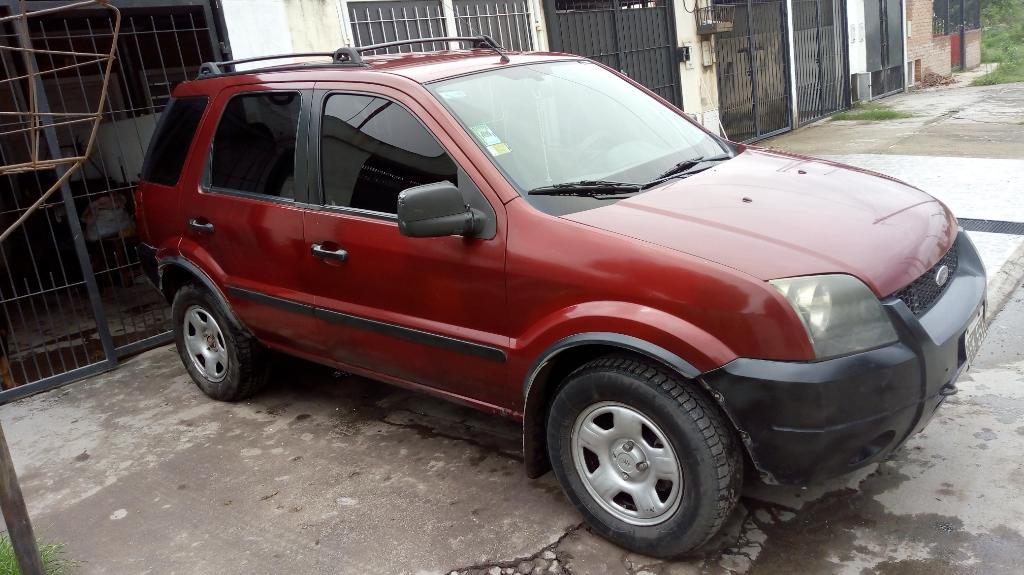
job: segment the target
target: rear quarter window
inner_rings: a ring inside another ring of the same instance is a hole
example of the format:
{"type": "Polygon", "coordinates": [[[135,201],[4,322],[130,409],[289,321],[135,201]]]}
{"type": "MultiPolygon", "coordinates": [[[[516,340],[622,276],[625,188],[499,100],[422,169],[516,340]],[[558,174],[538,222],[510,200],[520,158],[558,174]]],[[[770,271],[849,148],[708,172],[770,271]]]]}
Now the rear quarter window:
{"type": "Polygon", "coordinates": [[[206,97],[184,97],[172,99],[163,113],[150,143],[142,171],[142,180],[172,187],[177,184],[190,147],[208,102],[206,97]]]}

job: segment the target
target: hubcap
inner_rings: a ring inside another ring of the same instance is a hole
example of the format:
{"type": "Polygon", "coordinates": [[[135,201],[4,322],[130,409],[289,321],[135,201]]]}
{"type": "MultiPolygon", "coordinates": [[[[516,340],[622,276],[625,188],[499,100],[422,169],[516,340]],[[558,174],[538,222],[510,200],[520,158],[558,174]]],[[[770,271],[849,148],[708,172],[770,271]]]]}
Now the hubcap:
{"type": "Polygon", "coordinates": [[[207,379],[214,382],[219,382],[226,376],[228,364],[228,356],[222,331],[213,316],[201,306],[193,305],[186,310],[183,322],[183,330],[185,347],[196,369],[207,379]]]}
{"type": "Polygon", "coordinates": [[[576,471],[590,495],[605,510],[620,520],[633,525],[655,525],[668,519],[680,504],[683,485],[681,469],[671,445],[662,431],[653,421],[638,410],[618,402],[600,402],[589,407],[578,416],[574,424],[571,439],[572,456],[576,471]]]}

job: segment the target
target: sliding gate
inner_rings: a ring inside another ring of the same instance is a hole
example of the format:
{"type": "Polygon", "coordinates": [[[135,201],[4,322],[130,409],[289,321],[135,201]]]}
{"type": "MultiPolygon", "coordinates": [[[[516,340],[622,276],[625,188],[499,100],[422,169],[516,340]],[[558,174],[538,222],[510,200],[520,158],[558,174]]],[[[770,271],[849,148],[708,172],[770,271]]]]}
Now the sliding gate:
{"type": "MultiPolygon", "coordinates": [[[[210,3],[202,0],[117,0],[123,16],[106,102],[92,155],[50,200],[33,213],[0,247],[0,403],[114,367],[121,357],[170,341],[169,309],[160,295],[146,283],[139,259],[133,193],[155,123],[175,84],[195,77],[202,61],[222,59],[210,3]]],[[[25,77],[27,63],[7,48],[27,47],[38,51],[28,65],[42,73],[33,84],[41,110],[70,115],[96,109],[102,81],[103,65],[71,67],[68,52],[104,53],[110,49],[113,26],[109,11],[88,8],[31,18],[27,30],[0,24],[0,77],[25,77]]],[[[57,180],[53,170],[0,176],[0,227],[6,229],[57,180]]],[[[66,157],[83,152],[90,127],[81,123],[62,123],[44,129],[41,147],[52,157],[66,157]]],[[[26,134],[11,114],[0,116],[0,163],[13,164],[27,152],[26,134]]],[[[31,92],[27,80],[0,85],[0,109],[6,112],[28,110],[31,92]]],[[[0,0],[0,15],[13,15],[19,4],[13,0],[0,0]]],[[[65,6],[68,2],[29,2],[29,9],[65,6]]]]}
{"type": "Polygon", "coordinates": [[[736,6],[733,30],[718,35],[715,40],[717,60],[721,123],[728,138],[735,141],[748,141],[757,140],[789,130],[792,125],[788,70],[785,2],[778,0],[746,0],[739,3],[719,2],[736,6]]]}

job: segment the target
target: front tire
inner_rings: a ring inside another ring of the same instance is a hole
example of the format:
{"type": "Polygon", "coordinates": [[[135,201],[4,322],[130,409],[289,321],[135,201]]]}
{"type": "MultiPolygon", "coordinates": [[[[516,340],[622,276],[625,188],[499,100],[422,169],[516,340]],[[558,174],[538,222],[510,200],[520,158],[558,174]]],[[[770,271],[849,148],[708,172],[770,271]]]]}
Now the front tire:
{"type": "Polygon", "coordinates": [[[186,369],[196,384],[207,396],[220,401],[236,401],[249,397],[265,386],[269,378],[269,351],[231,319],[208,291],[188,283],[176,292],[172,305],[172,320],[174,327],[176,348],[186,369]]]}
{"type": "Polygon", "coordinates": [[[627,357],[612,356],[591,361],[570,374],[553,399],[547,418],[547,441],[552,467],[566,494],[596,533],[629,550],[660,558],[676,557],[698,548],[718,531],[738,501],[743,476],[742,455],[731,429],[713,405],[678,376],[657,365],[627,357]]]}

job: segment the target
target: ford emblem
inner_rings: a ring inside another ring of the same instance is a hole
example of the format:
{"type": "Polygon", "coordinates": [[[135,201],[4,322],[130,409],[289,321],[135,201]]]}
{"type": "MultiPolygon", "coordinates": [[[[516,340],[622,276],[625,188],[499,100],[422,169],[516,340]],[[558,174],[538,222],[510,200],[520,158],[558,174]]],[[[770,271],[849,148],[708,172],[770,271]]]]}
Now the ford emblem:
{"type": "Polygon", "coordinates": [[[934,277],[936,284],[940,287],[944,286],[948,280],[949,276],[949,269],[947,265],[943,265],[938,268],[934,277]]]}

